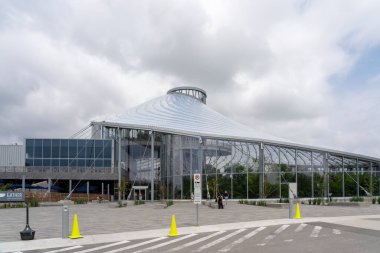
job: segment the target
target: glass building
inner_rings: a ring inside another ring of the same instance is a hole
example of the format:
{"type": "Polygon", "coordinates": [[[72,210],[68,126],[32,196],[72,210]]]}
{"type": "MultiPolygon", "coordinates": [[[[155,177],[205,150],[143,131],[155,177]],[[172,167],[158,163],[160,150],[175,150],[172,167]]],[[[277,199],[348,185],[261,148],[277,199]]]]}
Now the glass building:
{"type": "MultiPolygon", "coordinates": [[[[214,198],[218,192],[228,191],[233,199],[288,198],[288,183],[297,183],[299,197],[307,198],[332,196],[337,197],[380,195],[380,159],[363,155],[303,145],[262,133],[227,118],[206,105],[207,95],[202,89],[191,87],[181,87],[169,90],[167,94],[130,109],[124,114],[114,118],[99,122],[91,122],[92,138],[97,139],[92,149],[95,154],[89,153],[93,162],[101,164],[109,163],[109,155],[97,162],[97,141],[115,139],[113,154],[114,166],[127,175],[131,186],[148,186],[149,198],[190,199],[193,185],[192,179],[194,173],[202,173],[203,198],[214,198]]],[[[44,140],[34,140],[34,156],[27,159],[29,163],[44,163],[44,140]]],[[[63,143],[64,156],[59,159],[70,157],[70,143],[63,143]]],[[[74,163],[90,163],[87,156],[75,158],[74,163]]],[[[50,140],[51,150],[58,144],[50,140]]],[[[53,162],[53,158],[45,162],[53,162]]],[[[57,165],[61,161],[54,161],[57,165]]]]}

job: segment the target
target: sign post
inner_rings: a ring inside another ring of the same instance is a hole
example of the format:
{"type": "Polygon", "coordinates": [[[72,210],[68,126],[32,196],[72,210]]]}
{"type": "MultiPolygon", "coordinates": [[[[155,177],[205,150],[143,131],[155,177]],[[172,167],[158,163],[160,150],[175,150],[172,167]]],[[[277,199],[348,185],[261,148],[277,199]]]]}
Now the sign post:
{"type": "Polygon", "coordinates": [[[194,175],[194,204],[196,204],[196,225],[199,226],[198,209],[202,199],[202,195],[201,178],[201,174],[197,173],[195,174],[194,175]]]}
{"type": "Polygon", "coordinates": [[[294,215],[294,199],[297,198],[297,183],[288,183],[288,187],[289,191],[288,193],[289,199],[289,219],[293,219],[294,215]]]}

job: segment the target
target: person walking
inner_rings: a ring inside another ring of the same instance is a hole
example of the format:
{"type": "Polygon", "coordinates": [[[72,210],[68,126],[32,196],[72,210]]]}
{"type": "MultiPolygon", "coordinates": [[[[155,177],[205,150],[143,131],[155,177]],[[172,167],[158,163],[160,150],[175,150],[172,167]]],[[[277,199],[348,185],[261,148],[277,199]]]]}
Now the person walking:
{"type": "Polygon", "coordinates": [[[219,193],[217,197],[218,209],[223,209],[224,208],[223,205],[223,198],[221,194],[219,193]]]}
{"type": "Polygon", "coordinates": [[[229,195],[227,191],[225,191],[224,194],[225,205],[227,205],[227,200],[228,202],[229,195]]]}

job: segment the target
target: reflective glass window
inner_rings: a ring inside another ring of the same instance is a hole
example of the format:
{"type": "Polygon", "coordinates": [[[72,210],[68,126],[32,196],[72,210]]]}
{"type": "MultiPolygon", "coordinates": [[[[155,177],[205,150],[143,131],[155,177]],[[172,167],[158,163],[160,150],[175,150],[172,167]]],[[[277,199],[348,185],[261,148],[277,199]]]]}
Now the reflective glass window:
{"type": "Polygon", "coordinates": [[[77,162],[77,166],[80,167],[85,167],[85,161],[87,160],[83,159],[78,159],[77,162]]]}
{"type": "Polygon", "coordinates": [[[59,165],[59,159],[52,159],[51,164],[51,166],[56,167],[60,166],[59,165]]]}
{"type": "Polygon", "coordinates": [[[86,167],[91,167],[89,168],[94,167],[94,159],[87,159],[86,162],[86,167]]]}
{"type": "Polygon", "coordinates": [[[60,140],[56,139],[53,139],[52,142],[52,158],[59,158],[60,156],[60,140]]]}
{"type": "Polygon", "coordinates": [[[51,158],[51,139],[44,139],[43,142],[43,158],[51,158]]]}
{"type": "Polygon", "coordinates": [[[60,164],[61,168],[63,166],[68,166],[68,159],[60,159],[60,164]]]}
{"type": "Polygon", "coordinates": [[[42,159],[34,159],[34,166],[42,166],[42,159]]]}
{"type": "Polygon", "coordinates": [[[34,139],[26,139],[26,158],[33,158],[34,156],[34,139]]]}
{"type": "Polygon", "coordinates": [[[96,160],[95,161],[95,167],[103,167],[103,159],[98,159],[96,160]]]}
{"type": "Polygon", "coordinates": [[[33,166],[33,159],[26,159],[25,162],[25,166],[33,166]]]}
{"type": "Polygon", "coordinates": [[[87,140],[86,143],[86,156],[87,160],[89,158],[94,158],[94,140],[87,140]]]}
{"type": "Polygon", "coordinates": [[[60,158],[68,158],[68,140],[63,140],[63,138],[60,142],[60,158]]]}
{"type": "Polygon", "coordinates": [[[34,148],[34,157],[37,158],[42,158],[42,140],[40,139],[35,139],[34,148]]]}
{"type": "Polygon", "coordinates": [[[112,157],[112,141],[110,140],[104,140],[104,158],[106,158],[111,159],[112,157]]]}
{"type": "Polygon", "coordinates": [[[105,159],[104,162],[104,167],[111,167],[111,160],[109,159],[105,159]]]}
{"type": "Polygon", "coordinates": [[[86,140],[78,140],[78,158],[86,158],[86,140]]]}
{"type": "Polygon", "coordinates": [[[43,159],[43,166],[51,166],[51,159],[43,159]]]}
{"type": "Polygon", "coordinates": [[[95,158],[100,159],[98,158],[103,158],[103,140],[95,140],[95,158]]]}
{"type": "Polygon", "coordinates": [[[69,140],[69,158],[77,158],[77,153],[78,155],[77,148],[77,140],[69,140]]]}

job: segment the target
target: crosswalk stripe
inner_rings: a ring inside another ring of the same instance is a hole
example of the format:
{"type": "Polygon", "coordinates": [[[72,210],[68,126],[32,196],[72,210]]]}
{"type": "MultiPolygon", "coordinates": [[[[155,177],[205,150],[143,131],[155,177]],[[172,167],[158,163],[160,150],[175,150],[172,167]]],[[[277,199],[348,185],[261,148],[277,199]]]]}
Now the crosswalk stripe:
{"type": "Polygon", "coordinates": [[[275,231],[274,232],[273,234],[269,235],[265,238],[263,243],[259,244],[256,245],[260,246],[264,246],[270,241],[276,237],[276,235],[280,234],[282,232],[291,225],[284,225],[282,226],[275,231]]]}
{"type": "Polygon", "coordinates": [[[183,240],[197,235],[198,234],[191,234],[172,240],[171,240],[167,242],[155,245],[148,248],[142,249],[135,252],[133,253],[139,253],[144,252],[155,249],[166,246],[167,245],[183,240]]]}
{"type": "Polygon", "coordinates": [[[218,250],[221,252],[225,252],[229,251],[236,245],[243,242],[244,241],[252,237],[258,233],[266,228],[267,227],[260,227],[255,230],[251,232],[246,235],[223,248],[224,249],[218,250]]]}
{"type": "Polygon", "coordinates": [[[161,238],[157,238],[147,241],[146,241],[132,245],[125,247],[117,249],[111,251],[107,251],[107,253],[114,253],[122,251],[131,249],[146,245],[147,244],[162,240],[169,238],[167,237],[159,237],[161,238]]]}
{"type": "Polygon", "coordinates": [[[322,228],[321,226],[315,226],[311,234],[310,233],[310,237],[314,237],[314,238],[318,237],[320,232],[322,228]]]}
{"type": "Polygon", "coordinates": [[[241,229],[239,230],[238,230],[223,237],[219,238],[219,239],[209,243],[197,249],[196,251],[199,252],[203,250],[213,246],[223,241],[240,233],[246,230],[247,229],[241,229]]]}
{"type": "Polygon", "coordinates": [[[129,241],[122,241],[114,243],[101,246],[89,249],[88,249],[81,251],[75,252],[78,253],[86,253],[94,251],[103,249],[119,245],[127,243],[129,243],[129,241]]]}
{"type": "Polygon", "coordinates": [[[172,251],[174,251],[181,250],[185,248],[201,242],[209,239],[216,236],[221,234],[226,232],[224,231],[218,231],[218,232],[211,234],[207,236],[194,241],[188,243],[172,249],[172,251]]]}
{"type": "Polygon", "coordinates": [[[67,248],[56,250],[51,251],[47,252],[44,253],[57,253],[67,251],[76,249],[84,247],[79,245],[77,246],[75,246],[67,248]]]}
{"type": "Polygon", "coordinates": [[[333,229],[333,233],[338,235],[341,234],[341,231],[337,229],[333,229]]]}
{"type": "Polygon", "coordinates": [[[295,231],[296,232],[300,232],[308,225],[303,223],[299,225],[295,231]]]}

